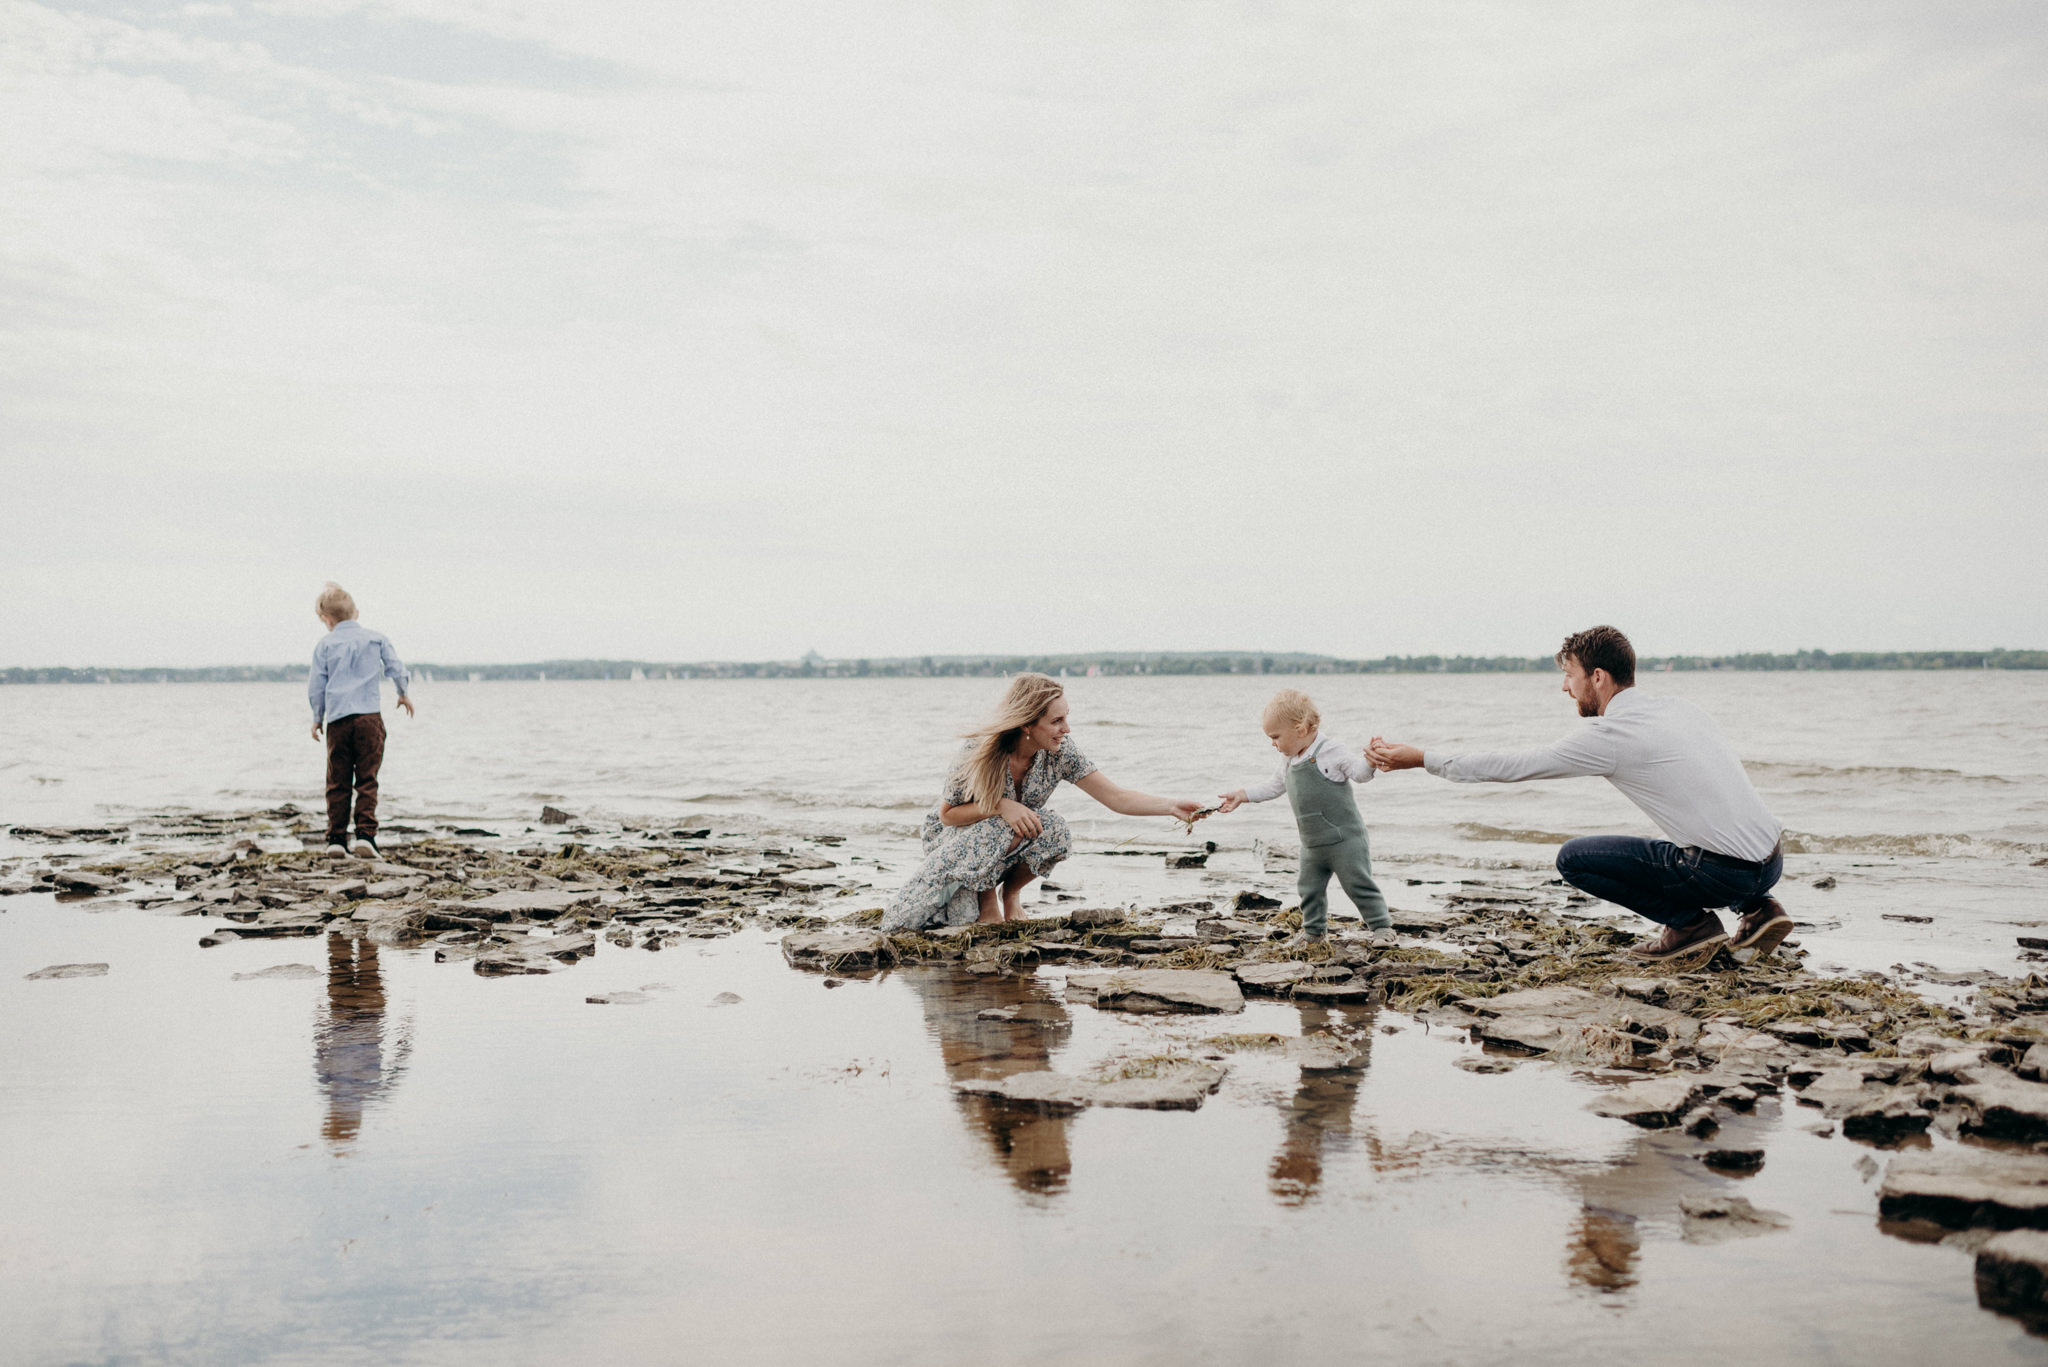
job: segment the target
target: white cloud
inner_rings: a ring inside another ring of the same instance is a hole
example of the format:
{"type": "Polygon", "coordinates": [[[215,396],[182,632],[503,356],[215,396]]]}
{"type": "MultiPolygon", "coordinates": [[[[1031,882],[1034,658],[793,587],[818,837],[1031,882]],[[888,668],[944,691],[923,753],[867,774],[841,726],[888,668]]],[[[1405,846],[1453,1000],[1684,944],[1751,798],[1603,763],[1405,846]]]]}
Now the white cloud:
{"type": "Polygon", "coordinates": [[[2045,22],[2013,8],[1699,6],[1643,11],[1479,3],[1250,14],[1221,4],[966,11],[945,5],[724,6],[281,3],[103,19],[0,3],[0,124],[34,131],[0,149],[0,431],[14,488],[44,512],[0,557],[18,662],[183,660],[168,614],[217,613],[206,659],[296,656],[262,620],[272,585],[408,569],[422,654],[636,653],[675,657],[1086,646],[1535,651],[1581,618],[1615,618],[1677,650],[2048,642],[2042,575],[2045,261],[2039,63],[2045,22]]]}

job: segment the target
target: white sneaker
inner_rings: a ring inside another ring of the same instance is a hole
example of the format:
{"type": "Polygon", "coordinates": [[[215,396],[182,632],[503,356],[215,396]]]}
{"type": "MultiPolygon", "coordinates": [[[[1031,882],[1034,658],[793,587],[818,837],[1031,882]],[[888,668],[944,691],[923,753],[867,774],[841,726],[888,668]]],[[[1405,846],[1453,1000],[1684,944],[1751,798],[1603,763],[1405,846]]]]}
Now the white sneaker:
{"type": "Polygon", "coordinates": [[[357,839],[352,848],[352,853],[356,858],[370,860],[378,859],[381,855],[373,841],[365,839],[357,839]]]}

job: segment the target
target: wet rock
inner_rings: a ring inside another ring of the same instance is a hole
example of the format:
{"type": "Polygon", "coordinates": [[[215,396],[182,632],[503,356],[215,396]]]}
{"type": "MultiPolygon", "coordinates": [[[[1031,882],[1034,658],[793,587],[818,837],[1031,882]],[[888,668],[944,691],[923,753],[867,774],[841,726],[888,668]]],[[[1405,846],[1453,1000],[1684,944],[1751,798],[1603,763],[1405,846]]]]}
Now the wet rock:
{"type": "Polygon", "coordinates": [[[1665,1128],[1673,1126],[1690,1110],[1702,1093],[1696,1079],[1673,1075],[1648,1079],[1621,1087],[1588,1103],[1587,1108],[1596,1114],[1625,1120],[1644,1128],[1665,1128]]]}
{"type": "Polygon", "coordinates": [[[1520,1066],[1520,1061],[1495,1055],[1482,1054],[1461,1056],[1454,1061],[1454,1066],[1468,1072],[1480,1074],[1497,1074],[1513,1071],[1520,1066]]]}
{"type": "Polygon", "coordinates": [[[110,969],[107,963],[76,963],[47,966],[24,975],[26,980],[63,979],[105,976],[110,969]]]}
{"type": "Polygon", "coordinates": [[[1706,1138],[1718,1130],[1719,1124],[1709,1107],[1699,1107],[1687,1113],[1681,1122],[1681,1127],[1687,1134],[1697,1138],[1706,1138]]]}
{"type": "Polygon", "coordinates": [[[623,1005],[642,1004],[653,999],[652,994],[642,991],[625,990],[608,993],[586,996],[586,1004],[613,1005],[623,1005]]]}
{"type": "Polygon", "coordinates": [[[1197,921],[1196,933],[1199,938],[1207,941],[1234,940],[1255,942],[1268,938],[1273,931],[1267,927],[1229,918],[1211,918],[1197,921]]]}
{"type": "Polygon", "coordinates": [[[244,981],[274,979],[312,979],[324,977],[323,971],[309,964],[288,963],[248,972],[240,972],[232,975],[233,981],[244,981]]]}
{"type": "Polygon", "coordinates": [[[419,877],[383,879],[375,883],[366,884],[361,895],[373,898],[390,898],[399,897],[412,890],[424,885],[426,879],[419,877]]]}
{"type": "Polygon", "coordinates": [[[1924,924],[1932,923],[1934,918],[1930,916],[1902,913],[1881,913],[1882,919],[1903,923],[1924,924]]]}
{"type": "Polygon", "coordinates": [[[1546,987],[1506,993],[1492,998],[1474,998],[1463,1001],[1464,1009],[1486,1018],[1474,1031],[1485,1040],[1536,1053],[1554,1050],[1587,1026],[1601,1026],[1683,1045],[1698,1036],[1700,1023],[1683,1013],[1632,1000],[1602,996],[1575,987],[1546,987]]]}
{"type": "Polygon", "coordinates": [[[2048,1229],[2048,1156],[1967,1146],[1902,1154],[1889,1161],[1879,1195],[1879,1215],[1886,1220],[1924,1220],[1951,1229],[2048,1229]]]}
{"type": "MultiPolygon", "coordinates": [[[[720,1007],[740,1004],[743,1000],[738,994],[727,991],[715,995],[708,1004],[714,1007],[720,1007]]],[[[827,979],[827,986],[836,985],[834,981],[827,979]]]]}
{"type": "Polygon", "coordinates": [[[1437,911],[1425,910],[1404,910],[1389,908],[1392,929],[1402,933],[1423,936],[1438,935],[1464,922],[1464,916],[1437,911]]]}
{"type": "Polygon", "coordinates": [[[542,889],[527,891],[501,891],[482,898],[467,900],[444,900],[433,903],[435,909],[444,913],[502,921],[518,918],[549,918],[563,914],[577,907],[594,903],[600,896],[597,890],[560,890],[542,889]]]}
{"type": "Polygon", "coordinates": [[[2048,1324],[2048,1234],[2032,1231],[2012,1231],[1994,1236],[1978,1250],[1973,1275],[1979,1303],[1984,1308],[2018,1317],[2037,1330],[2048,1324]]]}
{"type": "Polygon", "coordinates": [[[1284,995],[1297,984],[1314,979],[1317,966],[1301,961],[1246,963],[1236,965],[1231,971],[1244,992],[1262,995],[1284,995]]]}
{"type": "Polygon", "coordinates": [[[1256,911],[1277,909],[1282,905],[1281,901],[1264,895],[1252,890],[1245,890],[1237,893],[1232,900],[1232,908],[1239,911],[1256,911]]]}
{"type": "Polygon", "coordinates": [[[1838,885],[1835,876],[1827,875],[1813,881],[1811,886],[1819,890],[1832,890],[1838,885]]]}
{"type": "Polygon", "coordinates": [[[894,956],[886,936],[878,932],[855,929],[828,929],[824,930],[794,932],[782,940],[783,957],[790,966],[803,969],[838,972],[872,969],[893,961],[894,956]]]}
{"type": "Polygon", "coordinates": [[[1841,1024],[1823,1019],[1800,1019],[1775,1022],[1764,1027],[1765,1032],[1789,1043],[1818,1048],[1838,1048],[1852,1052],[1868,1050],[1872,1043],[1867,1031],[1853,1024],[1841,1024]]]}
{"type": "Polygon", "coordinates": [[[539,819],[542,825],[565,825],[577,819],[572,814],[552,806],[544,806],[539,819]]]}
{"type": "Polygon", "coordinates": [[[1189,1061],[1164,1065],[1154,1075],[1101,1080],[1046,1071],[1018,1073],[1002,1078],[969,1080],[954,1084],[956,1092],[987,1096],[1053,1113],[1068,1113],[1090,1105],[1159,1110],[1196,1110],[1217,1090],[1226,1075],[1226,1069],[1210,1063],[1189,1061]]]}
{"type": "Polygon", "coordinates": [[[1284,1039],[1281,1047],[1282,1053],[1305,1071],[1338,1071],[1356,1066],[1363,1056],[1360,1050],[1332,1036],[1317,1034],[1284,1039]]]}
{"type": "Polygon", "coordinates": [[[1076,929],[1084,929],[1121,924],[1126,918],[1126,913],[1120,908],[1082,908],[1066,913],[1067,924],[1076,929]]]}
{"type": "Polygon", "coordinates": [[[1947,1098],[1964,1108],[1961,1131],[1985,1137],[2032,1142],[2048,1140],[2048,1084],[2025,1081],[1996,1069],[1984,1069],[1971,1074],[1969,1083],[1952,1088],[1947,1098]]]}
{"type": "Polygon", "coordinates": [[[1766,1154],[1760,1149],[1738,1149],[1716,1148],[1707,1151],[1699,1155],[1701,1162],[1707,1166],[1721,1171],[1746,1173],[1755,1172],[1763,1166],[1766,1154]]]}
{"type": "Polygon", "coordinates": [[[1680,1199],[1680,1208],[1684,1218],[1684,1237],[1688,1243],[1709,1244],[1765,1234],[1789,1228],[1790,1220],[1783,1213],[1756,1208],[1746,1198],[1731,1196],[1700,1196],[1680,1199]]]}
{"type": "Polygon", "coordinates": [[[1069,1000],[1089,1002],[1102,1009],[1150,1013],[1196,1012],[1236,1013],[1244,1010],[1244,999],[1238,985],[1228,973],[1200,970],[1134,970],[1069,974],[1065,993],[1069,1000]]]}
{"type": "Polygon", "coordinates": [[[1383,991],[1374,979],[1354,979],[1332,982],[1314,981],[1298,984],[1291,994],[1297,1002],[1323,1004],[1367,1004],[1383,999],[1383,991]]]}
{"type": "Polygon", "coordinates": [[[509,943],[493,943],[474,955],[474,971],[483,976],[506,976],[548,973],[595,952],[595,937],[586,931],[551,937],[521,937],[509,943]]]}
{"type": "Polygon", "coordinates": [[[48,881],[63,891],[70,893],[110,893],[123,890],[124,885],[118,878],[90,873],[80,870],[59,869],[48,874],[48,881]]]}

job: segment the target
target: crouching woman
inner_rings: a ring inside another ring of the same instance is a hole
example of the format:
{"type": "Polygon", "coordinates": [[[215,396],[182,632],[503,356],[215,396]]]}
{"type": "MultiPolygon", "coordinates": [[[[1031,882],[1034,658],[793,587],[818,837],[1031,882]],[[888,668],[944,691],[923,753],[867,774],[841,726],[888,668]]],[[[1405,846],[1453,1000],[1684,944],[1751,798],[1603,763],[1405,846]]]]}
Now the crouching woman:
{"type": "Polygon", "coordinates": [[[1200,803],[1161,798],[1119,787],[1080,754],[1070,736],[1069,705],[1061,683],[1043,674],[1025,673],[1014,678],[995,717],[972,732],[960,763],[949,777],[941,800],[923,824],[924,861],[888,906],[881,926],[892,931],[1022,918],[1021,892],[1070,853],[1066,821],[1044,807],[1061,781],[1070,782],[1111,810],[1127,816],[1160,815],[1191,819],[1200,803]]]}

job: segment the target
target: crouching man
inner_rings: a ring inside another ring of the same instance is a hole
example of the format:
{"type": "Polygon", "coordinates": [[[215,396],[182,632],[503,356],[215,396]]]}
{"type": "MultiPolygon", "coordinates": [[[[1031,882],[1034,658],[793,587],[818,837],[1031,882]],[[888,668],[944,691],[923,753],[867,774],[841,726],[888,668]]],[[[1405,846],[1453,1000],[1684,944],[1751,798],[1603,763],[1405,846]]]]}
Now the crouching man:
{"type": "Polygon", "coordinates": [[[1743,963],[1772,952],[1792,929],[1790,919],[1770,892],[1782,874],[1781,823],[1767,810],[1718,724],[1690,701],[1642,695],[1634,689],[1635,653],[1625,634],[1612,626],[1597,626],[1567,637],[1556,658],[1563,671],[1563,688],[1591,724],[1546,749],[1457,755],[1374,739],[1366,756],[1381,771],[1421,767],[1456,782],[1507,782],[1585,776],[1604,777],[1639,807],[1670,839],[1605,836],[1574,838],[1561,847],[1556,866],[1566,882],[1598,898],[1618,904],[1665,926],[1662,936],[1629,951],[1639,960],[1678,967],[1704,963],[1724,943],[1743,963]],[[1731,907],[1739,918],[1731,936],[1715,911],[1731,907]]]}

